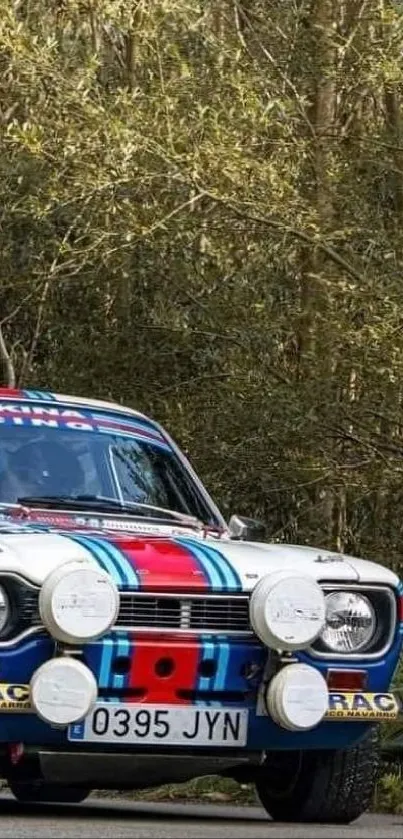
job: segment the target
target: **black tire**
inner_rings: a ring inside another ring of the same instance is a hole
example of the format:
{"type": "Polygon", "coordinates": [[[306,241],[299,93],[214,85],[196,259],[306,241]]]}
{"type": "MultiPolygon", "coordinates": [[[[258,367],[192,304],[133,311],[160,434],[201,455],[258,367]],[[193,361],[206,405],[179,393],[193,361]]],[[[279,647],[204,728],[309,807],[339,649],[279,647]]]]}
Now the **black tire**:
{"type": "Polygon", "coordinates": [[[17,800],[22,803],[79,803],[85,800],[92,791],[84,787],[66,786],[47,783],[40,780],[27,782],[9,781],[8,785],[12,793],[17,800]]]}
{"type": "Polygon", "coordinates": [[[274,820],[288,822],[315,822],[350,823],[363,814],[371,804],[379,766],[379,738],[377,729],[373,729],[355,748],[332,751],[278,752],[267,757],[256,779],[256,790],[261,802],[268,813],[274,820]]]}

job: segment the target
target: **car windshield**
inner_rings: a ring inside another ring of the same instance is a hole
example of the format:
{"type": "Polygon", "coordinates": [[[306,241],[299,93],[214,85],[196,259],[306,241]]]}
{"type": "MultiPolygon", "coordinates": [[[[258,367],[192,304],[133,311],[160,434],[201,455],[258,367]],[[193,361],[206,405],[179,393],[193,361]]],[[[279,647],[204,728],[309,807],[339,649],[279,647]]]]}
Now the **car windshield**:
{"type": "Polygon", "coordinates": [[[14,405],[0,402],[0,503],[18,503],[18,499],[29,497],[60,496],[73,499],[77,496],[102,497],[124,504],[137,503],[162,508],[194,517],[210,525],[218,525],[214,515],[192,477],[166,439],[154,425],[134,416],[85,409],[75,410],[60,406],[53,408],[18,403],[14,405]]]}

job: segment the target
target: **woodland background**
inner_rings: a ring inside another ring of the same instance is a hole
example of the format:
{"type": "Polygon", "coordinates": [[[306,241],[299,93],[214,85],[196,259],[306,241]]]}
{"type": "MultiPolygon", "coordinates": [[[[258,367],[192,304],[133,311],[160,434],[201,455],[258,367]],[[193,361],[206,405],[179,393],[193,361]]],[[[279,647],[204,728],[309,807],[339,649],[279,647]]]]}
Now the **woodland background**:
{"type": "MultiPolygon", "coordinates": [[[[382,561],[403,573],[403,2],[379,0],[0,0],[0,348],[4,383],[114,399],[153,415],[168,428],[188,454],[227,517],[233,511],[264,519],[271,539],[328,546],[382,561]]],[[[376,807],[402,811],[402,772],[385,770],[380,779],[376,807]]],[[[249,788],[236,792],[202,781],[181,794],[248,800],[249,788]]]]}
{"type": "Polygon", "coordinates": [[[151,414],[172,432],[227,515],[234,511],[266,520],[270,539],[329,546],[376,559],[402,570],[403,478],[403,3],[384,0],[31,0],[0,0],[0,312],[4,382],[117,400],[151,414]]]}

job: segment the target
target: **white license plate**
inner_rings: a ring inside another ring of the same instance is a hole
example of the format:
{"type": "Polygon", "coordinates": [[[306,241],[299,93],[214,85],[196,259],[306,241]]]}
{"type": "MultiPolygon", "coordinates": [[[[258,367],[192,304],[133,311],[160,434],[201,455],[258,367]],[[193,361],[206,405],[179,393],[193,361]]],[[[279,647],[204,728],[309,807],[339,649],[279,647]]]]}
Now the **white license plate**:
{"type": "Polygon", "coordinates": [[[101,743],[128,743],[149,745],[214,746],[241,747],[247,744],[248,711],[244,709],[221,709],[210,707],[172,705],[168,706],[154,705],[135,705],[111,703],[109,704],[97,704],[92,712],[81,722],[69,726],[68,739],[74,741],[101,743]]]}

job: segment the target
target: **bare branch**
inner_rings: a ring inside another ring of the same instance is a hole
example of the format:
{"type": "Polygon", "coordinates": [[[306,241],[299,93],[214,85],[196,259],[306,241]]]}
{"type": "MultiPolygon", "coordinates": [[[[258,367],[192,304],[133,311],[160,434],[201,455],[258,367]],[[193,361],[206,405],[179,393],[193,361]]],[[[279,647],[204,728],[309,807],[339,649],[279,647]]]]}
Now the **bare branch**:
{"type": "Polygon", "coordinates": [[[7,348],[2,329],[0,324],[0,358],[4,367],[6,375],[6,386],[10,388],[14,388],[16,383],[16,377],[14,364],[11,356],[7,348]]]}
{"type": "Polygon", "coordinates": [[[50,286],[50,280],[48,279],[44,285],[39,303],[36,323],[33,338],[28,352],[22,367],[20,377],[18,378],[22,384],[26,371],[30,372],[35,351],[39,340],[43,316],[50,286]]]}

